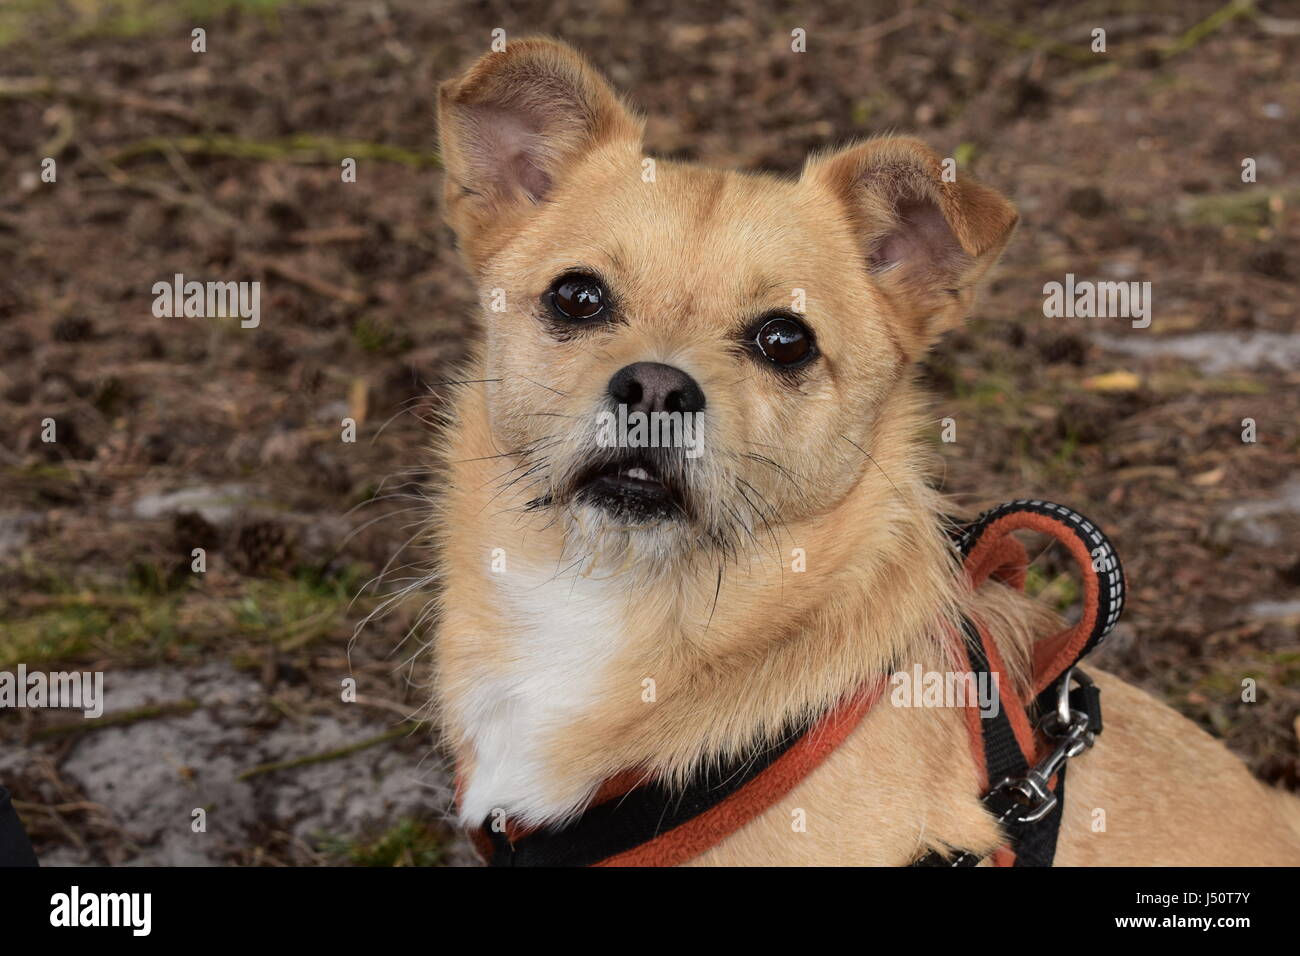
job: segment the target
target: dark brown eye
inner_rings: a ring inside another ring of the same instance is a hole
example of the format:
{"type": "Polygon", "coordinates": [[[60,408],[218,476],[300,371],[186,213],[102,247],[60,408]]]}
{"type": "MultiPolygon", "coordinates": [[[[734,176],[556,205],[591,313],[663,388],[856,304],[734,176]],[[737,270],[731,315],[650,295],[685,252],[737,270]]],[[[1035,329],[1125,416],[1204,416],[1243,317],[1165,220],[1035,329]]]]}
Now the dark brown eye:
{"type": "Polygon", "coordinates": [[[605,308],[607,296],[600,282],[592,277],[580,274],[567,274],[559,278],[552,286],[550,293],[551,302],[555,310],[563,317],[575,320],[589,320],[599,315],[605,308]]]}
{"type": "Polygon", "coordinates": [[[812,335],[803,324],[789,317],[777,316],[761,322],[755,337],[755,343],[762,354],[775,365],[789,368],[798,366],[809,360],[813,352],[812,335]]]}

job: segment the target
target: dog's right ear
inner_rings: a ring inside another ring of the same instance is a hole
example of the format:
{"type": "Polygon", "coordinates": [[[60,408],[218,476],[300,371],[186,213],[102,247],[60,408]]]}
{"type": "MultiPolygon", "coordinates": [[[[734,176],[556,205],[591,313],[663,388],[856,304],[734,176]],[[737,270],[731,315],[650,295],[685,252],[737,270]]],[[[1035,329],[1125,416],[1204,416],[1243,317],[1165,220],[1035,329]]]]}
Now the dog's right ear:
{"type": "Polygon", "coordinates": [[[532,38],[509,42],[504,51],[484,54],[463,77],[443,83],[439,92],[440,155],[446,172],[444,195],[446,216],[472,269],[477,268],[507,240],[585,154],[604,144],[622,141],[639,150],[643,125],[621,102],[611,86],[571,47],[550,39],[532,38]]]}

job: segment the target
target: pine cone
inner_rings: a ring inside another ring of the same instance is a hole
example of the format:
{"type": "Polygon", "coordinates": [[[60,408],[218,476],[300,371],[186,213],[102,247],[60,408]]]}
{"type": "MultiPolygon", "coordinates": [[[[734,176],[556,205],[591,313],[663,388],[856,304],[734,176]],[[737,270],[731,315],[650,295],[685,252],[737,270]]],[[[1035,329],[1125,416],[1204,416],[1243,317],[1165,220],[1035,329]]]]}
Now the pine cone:
{"type": "Polygon", "coordinates": [[[242,525],[236,532],[234,544],[230,557],[232,565],[246,575],[264,575],[276,572],[288,572],[294,564],[294,537],[284,525],[272,520],[255,520],[242,525]]]}
{"type": "Polygon", "coordinates": [[[192,548],[202,548],[210,552],[218,547],[220,537],[216,528],[197,511],[181,511],[173,514],[172,525],[173,546],[175,550],[184,554],[188,563],[192,548]]]}

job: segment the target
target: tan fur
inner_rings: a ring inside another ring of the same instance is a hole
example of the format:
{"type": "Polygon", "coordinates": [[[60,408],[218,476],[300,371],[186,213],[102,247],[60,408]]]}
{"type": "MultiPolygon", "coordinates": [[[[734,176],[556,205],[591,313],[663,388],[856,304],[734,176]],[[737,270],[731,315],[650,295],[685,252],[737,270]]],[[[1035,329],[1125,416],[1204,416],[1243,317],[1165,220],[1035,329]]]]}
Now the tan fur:
{"type": "MultiPolygon", "coordinates": [[[[927,420],[910,365],[932,339],[960,319],[1016,222],[1012,206],[984,185],[939,183],[937,155],[913,140],[876,140],[813,159],[798,182],[658,161],[653,182],[643,181],[641,125],[576,53],[551,41],[529,39],[483,59],[439,96],[447,208],[483,300],[484,341],[458,388],[444,446],[445,480],[435,527],[445,591],[435,651],[436,701],[448,744],[466,782],[485,772],[476,735],[485,707],[507,707],[535,675],[533,635],[577,593],[609,618],[607,636],[580,665],[556,672],[544,724],[526,729],[537,789],[501,809],[530,823],[557,822],[581,810],[601,781],[631,767],[679,780],[702,762],[745,752],[795,718],[819,713],[865,682],[900,668],[950,669],[944,636],[962,611],[982,616],[997,635],[1013,675],[1025,673],[1031,640],[1052,626],[1041,609],[996,584],[968,594],[936,517],[946,510],[927,482],[931,467],[920,433],[927,420]],[[697,519],[669,527],[626,527],[572,501],[572,484],[592,446],[592,418],[612,373],[635,361],[662,361],[684,368],[707,393],[708,452],[687,474],[697,519]],[[807,290],[806,313],[824,355],[794,387],[730,347],[738,322],[789,306],[795,288],[807,290]],[[538,319],[538,301],[556,275],[579,265],[596,269],[616,287],[623,323],[566,341],[556,340],[538,319]],[[796,547],[807,555],[807,572],[790,570],[796,547]],[[508,561],[504,574],[492,572],[494,548],[508,561]],[[505,312],[491,310],[495,290],[504,290],[505,312]]],[[[1096,749],[1072,763],[1058,863],[1300,862],[1300,837],[1283,823],[1280,803],[1219,744],[1150,697],[1102,674],[1107,727],[1096,749]],[[1106,832],[1092,832],[1096,808],[1105,810],[1106,832]]],[[[696,861],[703,864],[902,864],[935,847],[992,851],[1000,836],[978,802],[976,771],[959,709],[893,708],[883,700],[830,759],[776,807],[696,861]],[[808,813],[807,833],[790,827],[796,807],[808,813]]]]}

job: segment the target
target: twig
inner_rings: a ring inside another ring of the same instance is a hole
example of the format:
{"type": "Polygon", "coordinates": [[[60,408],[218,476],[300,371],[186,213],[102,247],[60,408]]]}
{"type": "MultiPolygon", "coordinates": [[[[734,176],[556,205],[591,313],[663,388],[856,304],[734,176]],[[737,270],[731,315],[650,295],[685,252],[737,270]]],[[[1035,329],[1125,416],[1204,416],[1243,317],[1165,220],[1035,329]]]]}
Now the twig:
{"type": "Polygon", "coordinates": [[[1165,56],[1176,55],[1190,50],[1206,38],[1239,17],[1255,15],[1254,0],[1233,0],[1188,30],[1165,50],[1165,56]]]}
{"type": "Polygon", "coordinates": [[[55,724],[32,732],[32,740],[40,740],[68,734],[99,730],[107,727],[122,726],[140,721],[162,717],[182,715],[195,710],[198,706],[198,701],[188,698],[182,700],[147,706],[114,714],[94,720],[85,720],[55,724]]]}
{"type": "Polygon", "coordinates": [[[249,256],[249,261],[267,271],[325,297],[339,300],[354,306],[364,305],[367,297],[359,292],[335,284],[302,271],[282,261],[260,256],[249,256]]]}
{"type": "MultiPolygon", "coordinates": [[[[1084,44],[1077,45],[1041,36],[1024,29],[1006,25],[984,18],[958,4],[951,8],[951,13],[960,20],[970,23],[988,35],[1020,49],[1043,52],[1080,63],[1097,62],[1098,57],[1084,44]]],[[[1161,48],[1161,55],[1167,58],[1186,52],[1238,17],[1257,17],[1254,0],[1232,0],[1204,20],[1196,24],[1171,43],[1161,48]]],[[[1123,54],[1128,52],[1117,47],[1115,52],[1123,54]]],[[[1107,77],[1113,70],[1100,74],[1107,77]]]]}
{"type": "Polygon", "coordinates": [[[881,39],[893,33],[912,25],[917,11],[913,8],[905,8],[893,17],[872,24],[859,30],[831,34],[833,42],[858,46],[863,46],[881,39]]]}
{"type": "Polygon", "coordinates": [[[41,157],[58,157],[74,139],[75,121],[73,112],[70,108],[63,106],[49,112],[57,112],[56,125],[56,130],[52,138],[40,147],[37,154],[41,157]]]}
{"type": "Polygon", "coordinates": [[[329,161],[337,162],[347,157],[394,163],[420,168],[439,166],[437,154],[416,151],[386,144],[340,141],[308,135],[301,135],[278,141],[257,141],[228,136],[151,137],[126,145],[110,157],[111,162],[120,163],[141,156],[164,152],[170,148],[186,154],[306,164],[316,164],[329,161]]]}
{"type": "Polygon", "coordinates": [[[411,719],[413,710],[418,710],[419,708],[380,698],[363,695],[357,695],[355,702],[361,706],[387,711],[398,715],[406,719],[411,719]]]}
{"type": "Polygon", "coordinates": [[[1078,62],[1095,62],[1097,56],[1086,47],[1069,44],[1039,36],[1027,30],[1010,27],[982,17],[959,5],[951,7],[951,13],[960,20],[970,23],[983,32],[1016,48],[1031,51],[1041,51],[1078,62]]]}
{"type": "Polygon", "coordinates": [[[82,592],[61,594],[31,594],[17,595],[4,602],[13,607],[28,609],[64,608],[77,606],[133,609],[139,607],[141,603],[140,598],[135,596],[101,594],[85,591],[82,592]]]}
{"type": "Polygon", "coordinates": [[[184,105],[169,101],[152,99],[141,95],[104,86],[93,88],[59,83],[43,77],[0,77],[0,98],[16,98],[41,97],[60,98],[94,104],[105,104],[172,117],[197,126],[203,122],[195,112],[184,105]]]}
{"type": "Polygon", "coordinates": [[[370,230],[364,226],[344,225],[338,226],[299,230],[291,233],[287,237],[290,241],[306,245],[327,244],[339,242],[351,242],[363,240],[370,236],[370,230]]]}
{"type": "Polygon", "coordinates": [[[382,734],[346,746],[323,752],[276,762],[261,764],[240,773],[236,779],[242,782],[259,775],[335,760],[387,742],[396,738],[416,732],[427,724],[423,721],[418,721],[409,726],[398,726],[382,734]]]}
{"type": "Polygon", "coordinates": [[[56,814],[85,811],[101,813],[107,816],[111,813],[104,805],[90,801],[79,801],[52,805],[48,805],[14,799],[11,804],[20,812],[37,812],[49,814],[56,814]]]}
{"type": "Polygon", "coordinates": [[[299,649],[320,636],[320,625],[325,624],[339,615],[339,609],[335,607],[329,607],[284,627],[275,635],[279,650],[288,651],[299,649]]]}
{"type": "MultiPolygon", "coordinates": [[[[200,193],[184,193],[164,183],[138,179],[129,175],[112,160],[104,158],[93,145],[87,143],[82,147],[87,157],[113,185],[131,191],[150,195],[170,205],[195,210],[225,228],[232,229],[241,227],[240,221],[208,200],[200,193]]],[[[179,154],[163,151],[170,158],[179,154]]]]}

